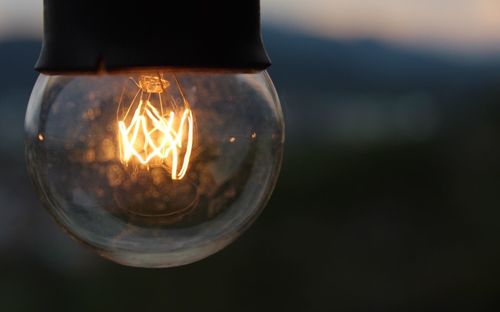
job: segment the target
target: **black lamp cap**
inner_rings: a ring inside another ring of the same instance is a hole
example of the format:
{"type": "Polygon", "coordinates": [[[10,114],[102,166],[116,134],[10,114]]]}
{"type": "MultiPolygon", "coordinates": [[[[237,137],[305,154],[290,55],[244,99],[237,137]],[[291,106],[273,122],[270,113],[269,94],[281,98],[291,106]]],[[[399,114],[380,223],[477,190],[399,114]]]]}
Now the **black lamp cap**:
{"type": "Polygon", "coordinates": [[[44,0],[44,37],[42,50],[35,68],[40,72],[48,74],[63,74],[113,72],[144,70],[185,70],[249,72],[263,70],[271,65],[262,42],[260,24],[260,0],[138,0],[134,1],[118,0],[44,0]]]}

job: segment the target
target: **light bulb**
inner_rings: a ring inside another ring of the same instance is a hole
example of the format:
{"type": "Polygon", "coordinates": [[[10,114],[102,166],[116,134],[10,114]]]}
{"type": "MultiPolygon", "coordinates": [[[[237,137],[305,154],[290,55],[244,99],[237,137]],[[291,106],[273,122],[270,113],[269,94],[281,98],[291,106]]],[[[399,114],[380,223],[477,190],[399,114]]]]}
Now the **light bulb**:
{"type": "Polygon", "coordinates": [[[266,72],[246,74],[179,72],[143,72],[117,75],[40,76],[34,88],[29,104],[25,121],[27,162],[30,174],[41,198],[55,220],[70,234],[105,257],[122,264],[143,267],[166,267],[187,264],[209,256],[231,243],[252,223],[264,207],[275,185],[280,166],[284,139],[284,128],[281,108],[274,87],[266,72]]]}

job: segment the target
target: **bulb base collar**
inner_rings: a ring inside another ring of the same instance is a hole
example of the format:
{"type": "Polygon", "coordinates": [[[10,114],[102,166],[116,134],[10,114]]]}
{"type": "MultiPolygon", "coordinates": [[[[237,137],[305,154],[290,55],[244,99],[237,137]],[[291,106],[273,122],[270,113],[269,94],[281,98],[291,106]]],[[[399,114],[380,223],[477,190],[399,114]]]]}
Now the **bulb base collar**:
{"type": "Polygon", "coordinates": [[[44,37],[42,49],[35,70],[47,74],[64,74],[136,71],[169,70],[250,72],[263,70],[271,65],[262,42],[260,24],[260,0],[179,0],[175,1],[165,0],[130,1],[122,0],[44,0],[44,37]]]}

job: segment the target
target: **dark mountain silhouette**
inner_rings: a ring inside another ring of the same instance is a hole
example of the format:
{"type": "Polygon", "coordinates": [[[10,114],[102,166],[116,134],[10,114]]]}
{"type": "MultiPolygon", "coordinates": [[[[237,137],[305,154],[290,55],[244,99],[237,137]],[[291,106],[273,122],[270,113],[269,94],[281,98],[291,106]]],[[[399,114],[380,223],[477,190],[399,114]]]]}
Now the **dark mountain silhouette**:
{"type": "Polygon", "coordinates": [[[392,46],[371,40],[345,41],[332,40],[312,37],[307,35],[287,32],[271,28],[264,31],[264,36],[267,47],[274,63],[272,69],[275,80],[285,83],[293,88],[316,92],[325,90],[332,91],[358,92],[362,91],[391,92],[418,89],[449,91],[465,87],[469,88],[482,87],[487,83],[500,78],[500,64],[493,60],[485,62],[470,62],[431,53],[419,52],[409,49],[392,46]]]}
{"type": "MultiPolygon", "coordinates": [[[[417,52],[410,49],[401,48],[369,40],[348,41],[330,40],[273,28],[264,28],[264,37],[269,53],[273,61],[272,74],[279,85],[296,90],[309,91],[341,91],[345,92],[362,91],[392,92],[423,88],[430,90],[450,90],[463,87],[473,88],[500,78],[500,64],[496,62],[478,63],[470,63],[451,60],[431,53],[417,52]]],[[[32,41],[12,41],[8,42],[0,42],[0,67],[3,73],[0,77],[0,89],[32,83],[36,75],[32,69],[38,55],[41,43],[32,41]]]]}
{"type": "Polygon", "coordinates": [[[0,66],[2,73],[0,76],[0,90],[14,88],[24,87],[33,83],[37,74],[34,72],[33,67],[38,56],[41,45],[39,42],[33,41],[12,41],[8,42],[0,42],[0,66]]]}

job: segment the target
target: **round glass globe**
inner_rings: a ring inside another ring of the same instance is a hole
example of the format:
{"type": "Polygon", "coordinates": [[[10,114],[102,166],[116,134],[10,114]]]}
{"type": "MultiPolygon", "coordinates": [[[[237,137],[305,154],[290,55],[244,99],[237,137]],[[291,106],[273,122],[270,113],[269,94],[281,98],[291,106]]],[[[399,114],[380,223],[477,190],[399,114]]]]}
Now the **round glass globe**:
{"type": "Polygon", "coordinates": [[[31,95],[25,122],[27,167],[40,197],[56,221],[72,236],[105,257],[122,264],[141,267],[168,267],[186,264],[202,259],[222,249],[234,240],[256,219],[268,200],[276,182],[280,167],[284,140],[284,128],[282,112],[273,84],[266,72],[247,74],[170,72],[166,73],[132,73],[127,75],[77,76],[40,76],[31,95]]]}

